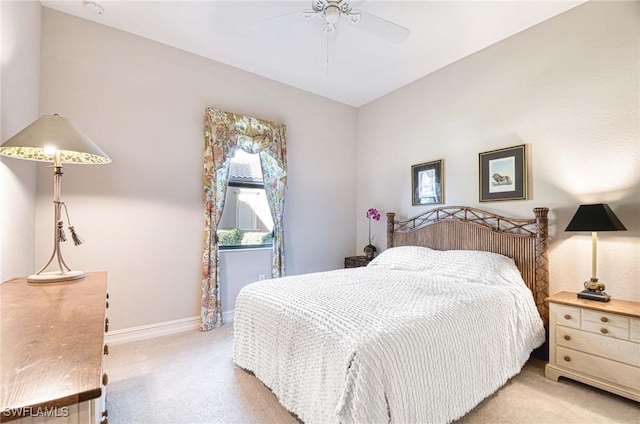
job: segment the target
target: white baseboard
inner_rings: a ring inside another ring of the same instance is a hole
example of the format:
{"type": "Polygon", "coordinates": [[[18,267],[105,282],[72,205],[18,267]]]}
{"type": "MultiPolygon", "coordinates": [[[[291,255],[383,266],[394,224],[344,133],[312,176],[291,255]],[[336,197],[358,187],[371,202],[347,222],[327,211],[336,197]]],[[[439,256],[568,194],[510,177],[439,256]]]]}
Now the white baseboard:
{"type": "Polygon", "coordinates": [[[222,314],[222,321],[224,324],[228,324],[233,322],[234,318],[234,310],[229,310],[231,311],[223,311],[222,314]]]}
{"type": "MultiPolygon", "coordinates": [[[[201,320],[200,316],[175,320],[118,330],[108,331],[105,336],[105,342],[111,344],[118,344],[146,339],[188,331],[199,330],[201,320]]],[[[224,324],[232,323],[234,318],[234,310],[222,312],[222,319],[224,324]]]]}
{"type": "Polygon", "coordinates": [[[118,330],[108,331],[105,336],[105,341],[110,344],[117,344],[147,339],[186,331],[199,330],[200,326],[200,316],[175,320],[118,330]]]}

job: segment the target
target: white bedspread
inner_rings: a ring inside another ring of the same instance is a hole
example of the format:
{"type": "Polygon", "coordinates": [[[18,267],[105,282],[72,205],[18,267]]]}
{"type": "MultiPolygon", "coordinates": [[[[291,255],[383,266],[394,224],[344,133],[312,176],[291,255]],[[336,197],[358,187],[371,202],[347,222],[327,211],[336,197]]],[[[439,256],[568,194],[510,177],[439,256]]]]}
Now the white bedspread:
{"type": "Polygon", "coordinates": [[[520,371],[532,350],[544,342],[544,329],[531,295],[511,259],[501,257],[478,266],[474,251],[448,265],[435,262],[422,268],[413,266],[396,268],[381,261],[378,265],[273,279],[251,284],[242,289],[236,302],[234,322],[234,362],[240,367],[251,371],[274,392],[283,406],[307,423],[446,423],[462,416],[520,371]]]}

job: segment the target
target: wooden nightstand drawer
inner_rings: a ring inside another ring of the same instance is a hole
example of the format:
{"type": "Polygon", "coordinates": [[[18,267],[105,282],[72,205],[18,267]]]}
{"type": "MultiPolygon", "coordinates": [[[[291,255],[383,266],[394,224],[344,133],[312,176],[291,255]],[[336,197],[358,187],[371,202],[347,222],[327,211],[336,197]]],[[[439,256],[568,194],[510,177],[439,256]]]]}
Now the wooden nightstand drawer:
{"type": "Polygon", "coordinates": [[[556,318],[556,322],[558,325],[575,328],[580,328],[581,318],[581,310],[578,308],[571,307],[563,305],[552,304],[551,308],[556,318]]]}
{"type": "Polygon", "coordinates": [[[582,313],[582,323],[589,322],[627,329],[629,328],[629,318],[625,316],[618,315],[612,314],[596,311],[584,310],[582,313]]]}
{"type": "Polygon", "coordinates": [[[629,340],[629,332],[628,328],[623,328],[605,324],[594,322],[583,321],[582,329],[591,333],[600,334],[609,337],[625,340],[629,340]]]}
{"type": "Polygon", "coordinates": [[[556,345],[566,347],[575,350],[589,353],[598,356],[635,366],[640,368],[640,344],[590,333],[570,328],[558,327],[556,334],[556,345]]]}
{"type": "Polygon", "coordinates": [[[558,365],[599,378],[636,390],[640,390],[640,369],[632,366],[620,363],[562,347],[557,347],[558,361],[558,365]]]}

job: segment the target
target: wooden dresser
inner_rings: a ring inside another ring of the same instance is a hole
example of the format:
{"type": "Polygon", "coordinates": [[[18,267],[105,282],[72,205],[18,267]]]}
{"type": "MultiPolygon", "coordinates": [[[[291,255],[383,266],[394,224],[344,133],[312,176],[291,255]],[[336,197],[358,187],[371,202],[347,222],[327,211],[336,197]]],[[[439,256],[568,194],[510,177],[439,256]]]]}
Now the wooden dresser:
{"type": "Polygon", "coordinates": [[[545,369],[545,376],[556,381],[562,376],[591,385],[640,402],[640,303],[614,299],[609,302],[601,302],[577,298],[575,293],[561,292],[548,298],[550,313],[549,361],[545,369]]]}
{"type": "Polygon", "coordinates": [[[75,281],[55,283],[27,283],[25,279],[10,280],[0,285],[0,422],[64,424],[108,424],[107,412],[105,406],[105,389],[107,377],[103,370],[103,355],[108,353],[108,347],[104,343],[104,334],[108,327],[106,312],[108,301],[106,272],[86,273],[85,279],[75,281]]]}

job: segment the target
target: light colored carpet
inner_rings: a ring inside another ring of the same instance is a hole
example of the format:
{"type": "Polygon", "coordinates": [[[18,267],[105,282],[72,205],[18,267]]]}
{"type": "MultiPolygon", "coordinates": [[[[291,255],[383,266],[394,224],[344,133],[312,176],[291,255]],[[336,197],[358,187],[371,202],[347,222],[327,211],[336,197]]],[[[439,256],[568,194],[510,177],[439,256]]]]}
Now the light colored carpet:
{"type": "MultiPolygon", "coordinates": [[[[185,424],[208,423],[241,424],[300,423],[297,419],[281,406],[271,391],[252,375],[234,366],[232,360],[233,326],[226,325],[209,332],[189,332],[119,345],[110,346],[110,353],[106,360],[106,369],[110,380],[107,390],[107,406],[110,424],[185,424]]],[[[515,423],[519,424],[566,423],[586,424],[597,423],[640,423],[640,403],[636,402],[565,379],[555,382],[544,379],[544,362],[532,359],[525,366],[523,371],[492,396],[487,399],[457,423],[515,423]]]]}

